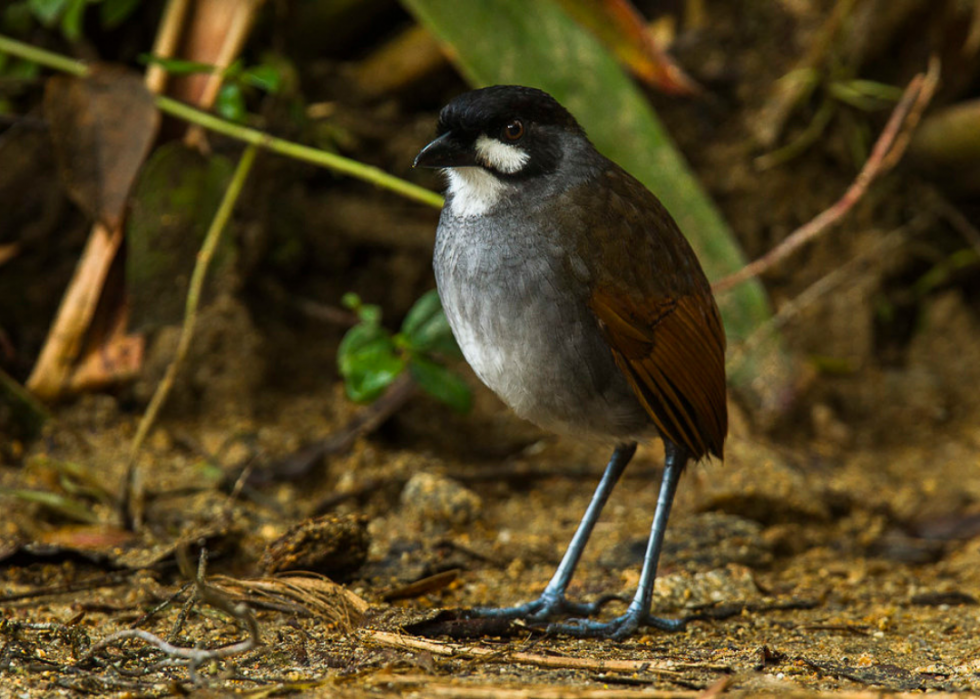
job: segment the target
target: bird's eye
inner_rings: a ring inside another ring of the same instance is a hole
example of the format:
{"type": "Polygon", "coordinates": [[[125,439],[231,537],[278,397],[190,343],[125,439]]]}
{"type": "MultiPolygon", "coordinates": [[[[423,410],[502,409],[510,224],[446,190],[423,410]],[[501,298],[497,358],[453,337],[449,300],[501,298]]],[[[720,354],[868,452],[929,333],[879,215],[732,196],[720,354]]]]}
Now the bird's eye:
{"type": "Polygon", "coordinates": [[[506,125],[503,130],[503,135],[507,141],[517,141],[524,135],[525,131],[523,123],[519,120],[513,120],[506,125]]]}

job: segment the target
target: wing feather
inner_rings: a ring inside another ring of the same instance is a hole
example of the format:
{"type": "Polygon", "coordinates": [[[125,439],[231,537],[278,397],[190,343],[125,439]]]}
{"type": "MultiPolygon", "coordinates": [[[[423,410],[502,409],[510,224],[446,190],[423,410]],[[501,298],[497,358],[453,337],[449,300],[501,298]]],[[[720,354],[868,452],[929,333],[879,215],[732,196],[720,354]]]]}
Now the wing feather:
{"type": "Polygon", "coordinates": [[[686,447],[694,458],[699,459],[710,453],[722,457],[724,440],[727,430],[727,411],[724,366],[724,334],[717,308],[709,294],[691,294],[675,299],[664,299],[645,309],[635,309],[630,298],[599,289],[592,293],[591,306],[609,343],[616,362],[661,434],[675,443],[686,447]]]}

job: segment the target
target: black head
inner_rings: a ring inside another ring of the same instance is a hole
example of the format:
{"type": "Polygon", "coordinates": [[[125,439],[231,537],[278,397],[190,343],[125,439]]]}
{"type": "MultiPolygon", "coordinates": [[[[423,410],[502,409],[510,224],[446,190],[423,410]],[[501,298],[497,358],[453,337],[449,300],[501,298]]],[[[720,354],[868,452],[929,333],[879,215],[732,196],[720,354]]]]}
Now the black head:
{"type": "Polygon", "coordinates": [[[537,89],[519,86],[494,86],[465,93],[455,98],[440,113],[437,138],[421,151],[414,162],[417,167],[480,167],[503,179],[522,179],[554,171],[561,162],[563,139],[570,135],[585,139],[585,133],[571,114],[547,93],[537,89]]]}

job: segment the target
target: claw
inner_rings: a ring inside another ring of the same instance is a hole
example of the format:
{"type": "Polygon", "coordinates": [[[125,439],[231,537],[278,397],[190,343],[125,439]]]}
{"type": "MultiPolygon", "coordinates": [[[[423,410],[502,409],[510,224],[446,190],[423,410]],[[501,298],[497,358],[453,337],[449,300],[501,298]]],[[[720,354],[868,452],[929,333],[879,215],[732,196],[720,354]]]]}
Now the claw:
{"type": "Polygon", "coordinates": [[[666,619],[653,616],[647,613],[642,614],[631,608],[624,614],[608,622],[601,622],[588,619],[571,619],[566,622],[550,624],[547,628],[547,633],[567,635],[582,638],[595,638],[619,640],[625,639],[642,626],[651,626],[664,631],[679,631],[684,629],[686,625],[686,619],[666,619]]]}
{"type": "Polygon", "coordinates": [[[537,600],[513,607],[497,608],[473,608],[470,613],[474,616],[492,618],[515,619],[524,619],[532,621],[544,621],[571,616],[587,617],[598,613],[609,602],[624,599],[619,595],[607,595],[594,602],[588,603],[574,602],[567,600],[563,594],[550,593],[546,591],[537,600]]]}

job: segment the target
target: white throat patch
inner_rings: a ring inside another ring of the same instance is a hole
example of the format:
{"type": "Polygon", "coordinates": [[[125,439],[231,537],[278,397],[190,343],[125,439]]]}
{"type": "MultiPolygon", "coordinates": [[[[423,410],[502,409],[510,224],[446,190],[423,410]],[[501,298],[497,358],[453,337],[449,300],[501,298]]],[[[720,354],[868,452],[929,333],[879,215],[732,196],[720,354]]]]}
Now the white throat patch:
{"type": "Polygon", "coordinates": [[[529,154],[516,146],[506,144],[485,135],[480,135],[475,142],[475,148],[478,160],[489,169],[508,174],[513,174],[521,170],[529,158],[529,154]]]}
{"type": "Polygon", "coordinates": [[[448,168],[444,170],[448,178],[448,190],[451,195],[450,210],[453,215],[463,218],[483,215],[492,209],[513,185],[497,177],[493,173],[515,174],[522,169],[530,157],[527,152],[513,145],[509,145],[481,134],[476,140],[474,145],[477,159],[483,166],[448,168]]]}
{"type": "Polygon", "coordinates": [[[443,171],[448,175],[448,191],[452,195],[449,206],[452,214],[458,217],[465,218],[483,215],[495,206],[511,185],[502,181],[489,172],[480,167],[462,167],[458,168],[447,168],[443,171]]]}

